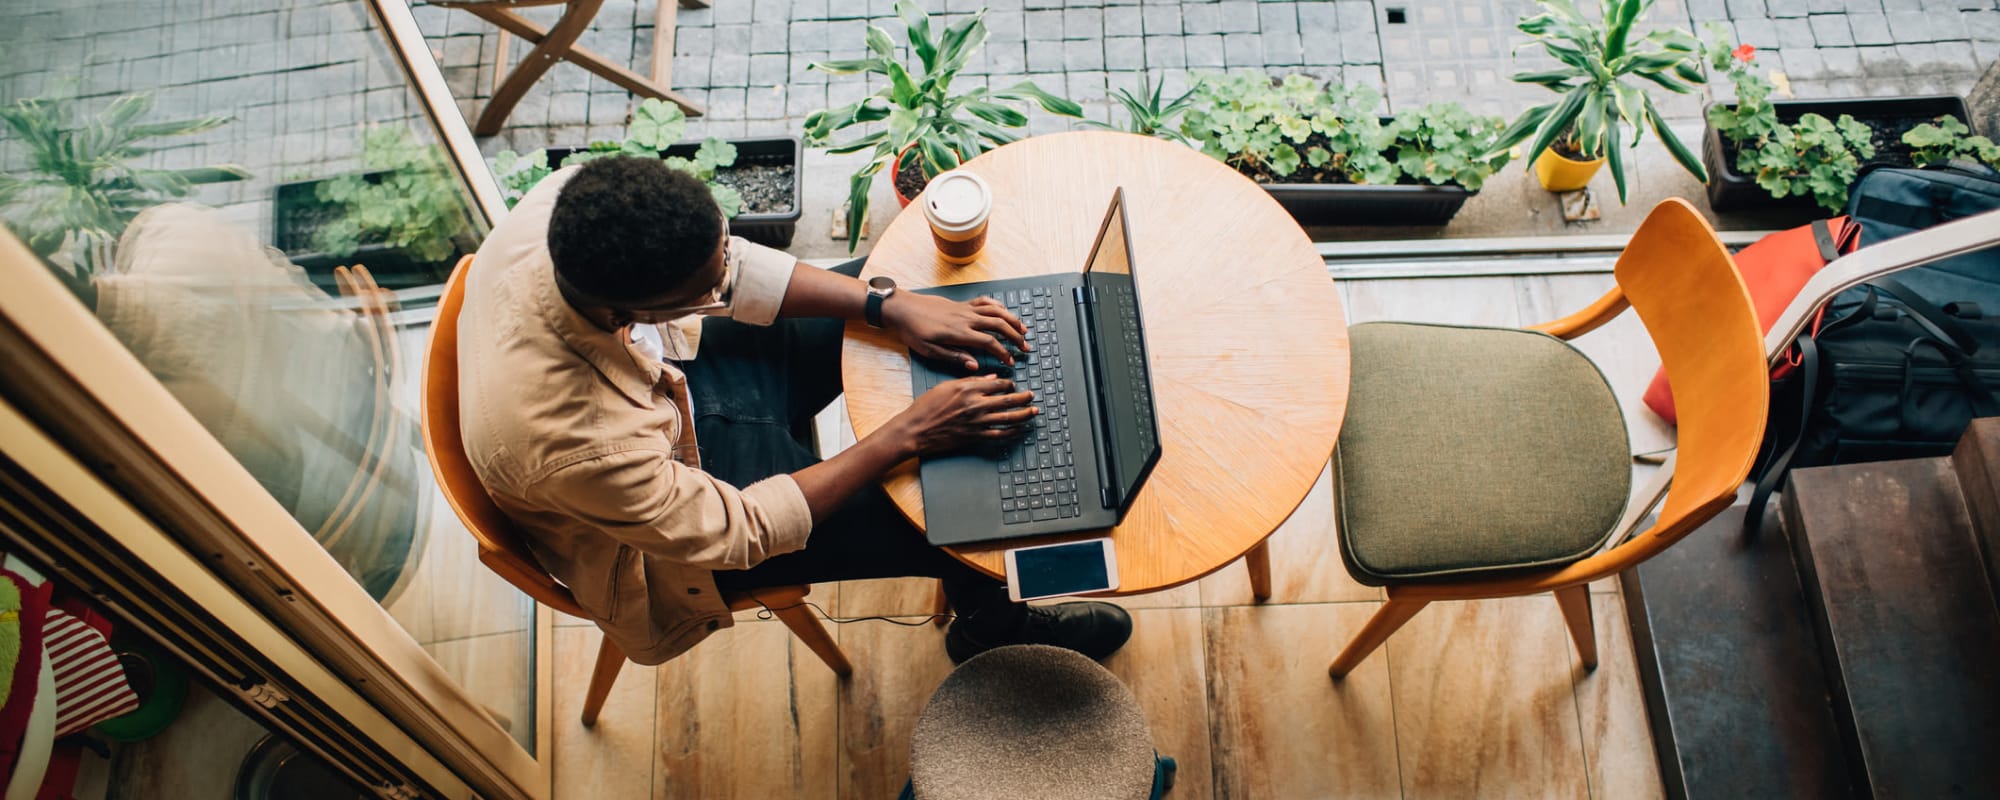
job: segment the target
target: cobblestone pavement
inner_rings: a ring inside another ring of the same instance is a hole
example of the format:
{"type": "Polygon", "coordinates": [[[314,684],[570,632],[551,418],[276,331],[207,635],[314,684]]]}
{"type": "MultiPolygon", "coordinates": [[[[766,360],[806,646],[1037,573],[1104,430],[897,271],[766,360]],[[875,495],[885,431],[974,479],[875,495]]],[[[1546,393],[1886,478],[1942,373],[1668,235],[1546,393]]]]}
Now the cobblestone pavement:
{"type": "MultiPolygon", "coordinates": [[[[1526,38],[1512,27],[1534,5],[1528,0],[1352,0],[1156,2],[1133,0],[992,0],[984,4],[992,36],[967,73],[998,85],[1026,77],[1083,103],[1096,119],[1109,113],[1106,89],[1136,84],[1141,70],[1164,76],[1169,87],[1184,86],[1190,71],[1259,69],[1383,86],[1392,109],[1438,100],[1457,100],[1483,113],[1509,115],[1548,96],[1541,88],[1512,84],[1507,75],[1536,65],[1539,53],[1512,54],[1526,38]]],[[[1660,0],[1648,21],[1656,27],[1721,22],[1741,41],[1759,46],[1759,64],[1787,72],[1799,97],[1963,93],[2000,51],[2000,3],[1995,0],[1660,0]]],[[[729,136],[794,132],[810,112],[859,98],[873,89],[862,76],[827,76],[804,69],[813,60],[862,56],[864,27],[873,22],[897,34],[891,0],[716,0],[712,9],[680,11],[674,67],[674,87],[710,108],[697,133],[729,136]]],[[[514,111],[507,130],[487,143],[488,151],[618,137],[632,101],[623,91],[571,65],[558,65],[514,111]]],[[[467,14],[421,6],[417,14],[455,92],[472,111],[491,85],[494,30],[467,14]]],[[[653,0],[611,0],[581,43],[645,72],[652,50],[653,0]]],[[[976,10],[979,0],[930,0],[931,11],[952,16],[976,10]]],[[[1699,116],[1700,97],[1668,105],[1667,113],[1683,119],[1699,116]]],[[[1034,133],[1064,129],[1066,122],[1035,114],[1034,133]]]]}

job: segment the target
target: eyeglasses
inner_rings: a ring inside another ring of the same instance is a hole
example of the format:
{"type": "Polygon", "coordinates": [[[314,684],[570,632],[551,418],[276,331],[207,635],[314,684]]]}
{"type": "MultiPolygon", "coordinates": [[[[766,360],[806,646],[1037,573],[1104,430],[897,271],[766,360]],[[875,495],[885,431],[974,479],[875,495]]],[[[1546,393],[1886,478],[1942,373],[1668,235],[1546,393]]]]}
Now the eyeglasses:
{"type": "Polygon", "coordinates": [[[720,281],[693,304],[676,306],[638,307],[623,307],[628,313],[643,314],[658,319],[676,319],[690,315],[722,310],[729,307],[734,278],[746,254],[737,239],[727,236],[727,228],[725,224],[725,238],[723,248],[724,270],[720,281]]]}

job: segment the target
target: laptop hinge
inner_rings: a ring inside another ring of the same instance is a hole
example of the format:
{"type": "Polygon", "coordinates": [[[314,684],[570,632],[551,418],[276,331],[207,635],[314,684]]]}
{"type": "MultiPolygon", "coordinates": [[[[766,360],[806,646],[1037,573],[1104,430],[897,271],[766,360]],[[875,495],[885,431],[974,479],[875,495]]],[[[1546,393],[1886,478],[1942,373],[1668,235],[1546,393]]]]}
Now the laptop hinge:
{"type": "Polygon", "coordinates": [[[1079,304],[1091,304],[1095,303],[1097,298],[1094,287],[1083,285],[1074,288],[1075,301],[1079,304]]]}

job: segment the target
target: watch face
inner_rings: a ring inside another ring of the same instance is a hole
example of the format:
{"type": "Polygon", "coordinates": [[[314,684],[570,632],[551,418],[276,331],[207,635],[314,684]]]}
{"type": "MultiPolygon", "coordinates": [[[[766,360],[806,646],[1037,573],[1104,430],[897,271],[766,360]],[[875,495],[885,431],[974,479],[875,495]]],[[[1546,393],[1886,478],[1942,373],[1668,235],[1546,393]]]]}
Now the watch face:
{"type": "Polygon", "coordinates": [[[881,294],[885,294],[895,289],[896,285],[893,279],[886,276],[877,276],[870,279],[868,283],[869,289],[873,292],[881,294]]]}

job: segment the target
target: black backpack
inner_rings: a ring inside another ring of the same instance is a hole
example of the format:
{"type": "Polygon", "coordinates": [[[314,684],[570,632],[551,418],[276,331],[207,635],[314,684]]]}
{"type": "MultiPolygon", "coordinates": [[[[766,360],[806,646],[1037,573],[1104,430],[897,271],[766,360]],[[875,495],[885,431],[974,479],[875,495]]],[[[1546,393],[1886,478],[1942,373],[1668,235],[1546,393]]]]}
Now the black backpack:
{"type": "MultiPolygon", "coordinates": [[[[1754,533],[1769,495],[1792,468],[1947,455],[1974,417],[2000,414],[2000,249],[1987,249],[1907,270],[1846,290],[1828,304],[1817,332],[1800,335],[1796,344],[1800,368],[1773,386],[1765,442],[1752,478],[1757,482],[1745,524],[1754,533]]],[[[1845,214],[1860,224],[1862,248],[1911,232],[2000,207],[2000,172],[1956,162],[1947,167],[1916,169],[1872,166],[1862,171],[1851,192],[1845,214]]]]}

